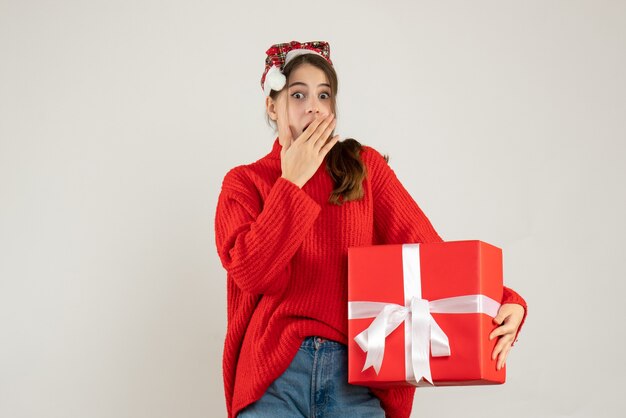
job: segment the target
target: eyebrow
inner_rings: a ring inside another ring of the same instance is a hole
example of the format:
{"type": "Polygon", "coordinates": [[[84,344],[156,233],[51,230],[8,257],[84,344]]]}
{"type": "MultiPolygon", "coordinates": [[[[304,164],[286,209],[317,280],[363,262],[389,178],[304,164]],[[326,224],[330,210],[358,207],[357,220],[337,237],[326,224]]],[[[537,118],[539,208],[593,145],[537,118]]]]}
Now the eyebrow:
{"type": "MultiPolygon", "coordinates": [[[[305,83],[301,82],[294,82],[289,85],[289,89],[290,88],[297,85],[301,85],[307,87],[307,86],[305,83]]],[[[328,84],[326,83],[322,83],[318,85],[318,87],[323,86],[328,88],[332,87],[328,84]]]]}

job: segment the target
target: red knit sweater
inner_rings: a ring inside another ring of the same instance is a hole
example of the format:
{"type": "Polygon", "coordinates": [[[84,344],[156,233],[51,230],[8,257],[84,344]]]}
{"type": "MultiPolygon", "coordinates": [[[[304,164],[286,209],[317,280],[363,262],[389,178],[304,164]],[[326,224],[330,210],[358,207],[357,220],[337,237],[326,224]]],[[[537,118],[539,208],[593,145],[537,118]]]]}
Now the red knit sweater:
{"type": "MultiPolygon", "coordinates": [[[[327,203],[334,184],[325,169],[325,160],[302,189],[281,177],[280,145],[277,138],[269,154],[252,164],[235,167],[224,178],[215,216],[215,234],[218,253],[227,274],[227,329],[223,357],[223,373],[228,416],[233,418],[242,409],[262,396],[270,384],[286,370],[305,337],[315,335],[347,344],[347,248],[353,246],[442,241],[427,218],[400,182],[381,154],[371,147],[364,146],[361,155],[367,171],[364,187],[365,198],[338,206],[327,203]]],[[[372,389],[389,417],[408,417],[411,411],[415,387],[401,387],[389,389],[372,389]]],[[[511,289],[505,288],[502,303],[518,303],[526,307],[525,301],[511,289]]]]}

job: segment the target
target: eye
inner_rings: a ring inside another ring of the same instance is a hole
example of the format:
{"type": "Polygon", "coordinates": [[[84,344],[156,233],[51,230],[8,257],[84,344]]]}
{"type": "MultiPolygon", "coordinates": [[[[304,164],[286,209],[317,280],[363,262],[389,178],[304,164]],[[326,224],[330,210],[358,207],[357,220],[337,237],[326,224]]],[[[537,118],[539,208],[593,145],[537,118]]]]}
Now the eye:
{"type": "Polygon", "coordinates": [[[330,94],[325,92],[320,94],[320,98],[324,99],[328,99],[330,98],[330,94]]]}
{"type": "Polygon", "coordinates": [[[298,92],[294,93],[293,92],[292,97],[293,97],[297,99],[303,98],[305,96],[302,93],[298,92]]]}

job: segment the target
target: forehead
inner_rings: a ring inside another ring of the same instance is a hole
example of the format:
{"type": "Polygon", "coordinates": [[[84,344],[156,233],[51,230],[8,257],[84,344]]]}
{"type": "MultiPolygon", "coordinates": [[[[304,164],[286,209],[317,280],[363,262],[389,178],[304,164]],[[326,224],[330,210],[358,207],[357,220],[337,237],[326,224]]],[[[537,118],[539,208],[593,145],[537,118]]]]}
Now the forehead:
{"type": "Polygon", "coordinates": [[[310,64],[302,64],[297,68],[290,73],[289,82],[303,82],[303,83],[315,86],[324,83],[328,84],[329,81],[324,72],[320,69],[310,64]]]}

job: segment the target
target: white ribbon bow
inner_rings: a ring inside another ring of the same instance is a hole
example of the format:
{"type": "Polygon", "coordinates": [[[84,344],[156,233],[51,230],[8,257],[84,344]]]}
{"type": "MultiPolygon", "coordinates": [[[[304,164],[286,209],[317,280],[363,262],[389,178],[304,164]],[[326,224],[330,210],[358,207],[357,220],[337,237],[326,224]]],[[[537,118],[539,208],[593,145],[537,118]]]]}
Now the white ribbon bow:
{"type": "Polygon", "coordinates": [[[349,302],[348,311],[348,319],[375,318],[368,328],[354,338],[361,349],[367,353],[366,359],[362,372],[372,366],[378,375],[382,365],[386,337],[394,331],[400,324],[405,323],[405,365],[407,381],[418,386],[421,378],[433,385],[430,367],[430,354],[434,357],[451,356],[451,351],[448,338],[430,313],[484,313],[492,317],[496,317],[500,303],[484,295],[468,295],[441,299],[430,301],[421,298],[421,278],[419,262],[419,244],[404,244],[402,248],[405,298],[405,306],[392,303],[363,301],[349,302]]]}

